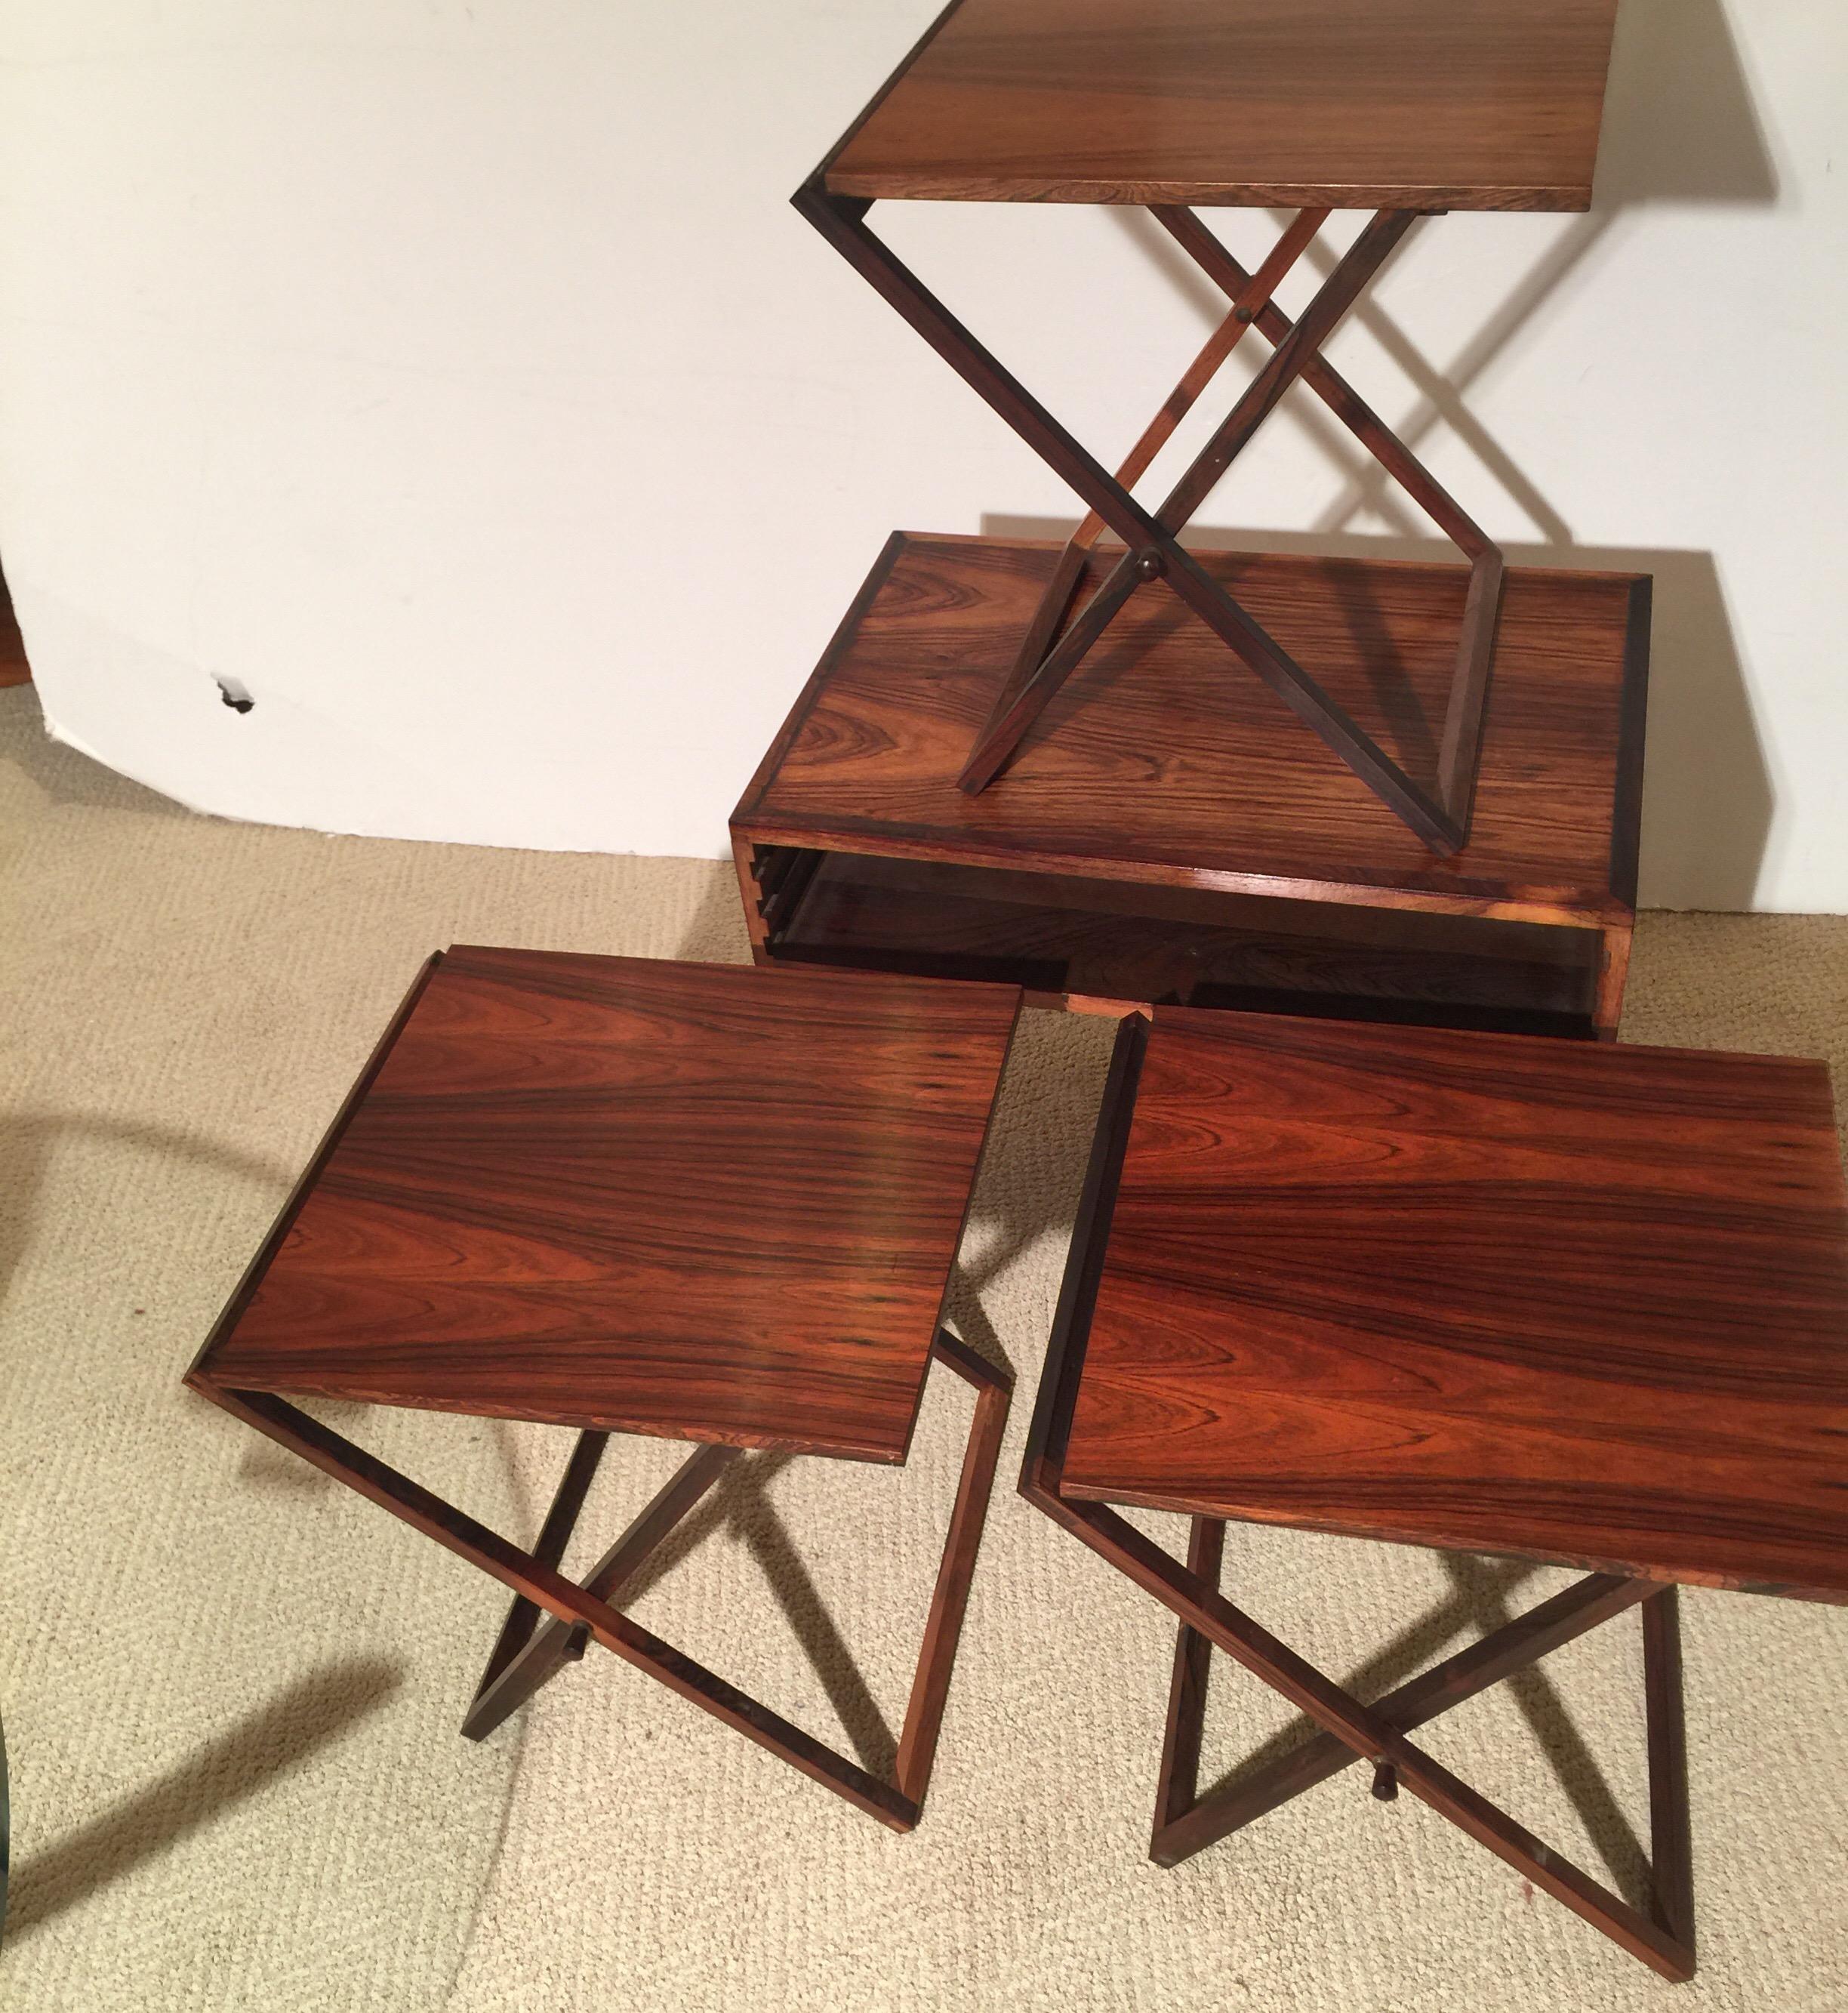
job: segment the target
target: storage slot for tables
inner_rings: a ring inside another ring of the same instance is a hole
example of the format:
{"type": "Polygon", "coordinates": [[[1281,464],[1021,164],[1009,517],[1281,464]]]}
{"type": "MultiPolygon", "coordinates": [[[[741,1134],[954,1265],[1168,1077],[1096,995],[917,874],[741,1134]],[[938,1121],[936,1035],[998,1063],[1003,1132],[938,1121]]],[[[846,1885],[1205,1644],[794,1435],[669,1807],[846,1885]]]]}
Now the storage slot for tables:
{"type": "Polygon", "coordinates": [[[787,846],[757,846],[752,854],[770,959],[1021,984],[1031,992],[1590,1037],[1600,939],[1593,929],[1270,898],[787,846]]]}

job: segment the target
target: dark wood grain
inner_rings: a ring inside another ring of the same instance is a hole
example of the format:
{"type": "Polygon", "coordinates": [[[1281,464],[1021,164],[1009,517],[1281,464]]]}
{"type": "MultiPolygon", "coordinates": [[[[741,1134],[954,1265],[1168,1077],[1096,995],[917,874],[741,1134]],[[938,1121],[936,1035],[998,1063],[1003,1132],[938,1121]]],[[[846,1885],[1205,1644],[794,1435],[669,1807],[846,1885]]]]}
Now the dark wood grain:
{"type": "Polygon", "coordinates": [[[896,1461],[903,1459],[1019,995],[1015,989],[461,947],[437,960],[297,1200],[194,1368],[193,1380],[221,1389],[311,1394],[896,1461]]]}
{"type": "MultiPolygon", "coordinates": [[[[1467,836],[1467,799],[1473,788],[1475,735],[1493,635],[1493,605],[1485,627],[1472,592],[1461,626],[1464,648],[1450,710],[1467,701],[1468,771],[1460,776],[1453,729],[1446,724],[1435,792],[1423,787],[1321,682],[1206,571],[1189,550],[1174,542],[1414,220],[1412,212],[1383,210],[1365,226],[1225,420],[1212,434],[1149,524],[1148,544],[1138,547],[1135,529],[1093,497],[1092,512],[1131,542],[1062,639],[979,732],[958,785],[977,792],[999,771],[1135,589],[1147,580],[1160,578],[1403,821],[1442,856],[1455,853],[1467,836]]],[[[1067,568],[1062,557],[1047,592],[1051,598],[1067,568]]],[[[1003,413],[1017,426],[1022,417],[1017,399],[1003,413]]],[[[1126,490],[1119,489],[1117,501],[1134,509],[1126,490]]],[[[904,309],[907,290],[890,295],[904,309]]],[[[1492,576],[1499,595],[1499,563],[1492,576]]]]}
{"type": "MultiPolygon", "coordinates": [[[[1629,915],[1611,884],[1622,699],[1646,670],[1630,622],[1642,576],[1514,569],[1507,577],[1471,842],[1452,859],[1439,860],[1226,653],[1162,584],[1143,589],[1057,697],[998,788],[971,799],[955,785],[970,734],[988,711],[1060,552],[1053,543],[909,535],[881,556],[876,589],[802,697],[780,747],[735,812],[734,825],[752,838],[1064,871],[1279,894],[1302,882],[1353,890],[1344,899],[1569,921],[1629,915]]],[[[1407,764],[1433,773],[1469,576],[1457,567],[1246,553],[1198,556],[1407,764]]]]}
{"type": "MultiPolygon", "coordinates": [[[[1162,1754],[1159,1769],[1150,1856],[1162,1864],[1160,1846],[1165,1833],[1197,1807],[1198,1779],[1212,1645],[1207,1637],[1184,1622],[1178,1631],[1162,1754]]],[[[1226,1526],[1222,1520],[1196,1517],[1190,1521],[1187,1571],[1207,1586],[1217,1589],[1220,1583],[1226,1526]]]]}
{"type": "MultiPolygon", "coordinates": [[[[606,1433],[592,1431],[581,1433],[531,1554],[534,1560],[547,1568],[559,1567],[577,1519],[597,1472],[609,1437],[606,1433]]],[[[542,1626],[542,1611],[523,1594],[515,1596],[478,1685],[472,1721],[482,1712],[484,1701],[497,1696],[510,1668],[528,1659],[535,1633],[542,1626]]],[[[481,1737],[466,1721],[462,1731],[470,1738],[481,1737]]],[[[557,1629],[568,1636],[564,1624],[556,1624],[557,1629]]]]}
{"type": "MultiPolygon", "coordinates": [[[[865,224],[866,201],[831,195],[811,181],[794,198],[797,209],[1113,531],[1136,557],[1128,581],[1158,579],[1397,816],[1443,856],[1455,853],[1467,835],[1440,803],[1305,665],[1213,575],[1170,525],[1150,513],[865,224]]],[[[1383,231],[1396,221],[1382,213],[1329,277],[1321,293],[1339,297],[1349,291],[1350,262],[1371,266],[1383,231]]],[[[1086,651],[1126,591],[1121,569],[1075,622],[1067,643],[1085,633],[1086,651]]],[[[1064,682],[1066,644],[1061,644],[1035,677],[1037,688],[1064,682]]]]}
{"type": "Polygon", "coordinates": [[[956,1650],[964,1618],[1011,1398],[1012,1380],[945,1328],[938,1335],[933,1353],[975,1391],[974,1411],[939,1569],[932,1593],[895,1761],[896,1787],[916,1805],[921,1805],[928,1790],[947,1704],[956,1650]]]}
{"type": "Polygon", "coordinates": [[[1209,498],[1225,473],[1311,360],[1314,359],[1416,220],[1404,209],[1383,209],[1367,221],[1320,287],[1308,306],[1254,376],[1236,404],[1188,467],[1160,506],[1157,517],[1167,528],[1177,531],[1185,527],[1209,498]]]}
{"type": "Polygon", "coordinates": [[[1060,1519],[1067,1514],[1059,1494],[1071,1421],[1129,1133],[1148,1034],[1143,1018],[1131,1014],[1119,1021],[1095,1127],[1023,1460],[1020,1492],[1060,1519]]]}
{"type": "MultiPolygon", "coordinates": [[[[1478,1041],[1467,1067],[1442,1068],[1446,1037],[1409,1036],[1423,1057],[1396,1103],[1391,1071],[1362,1070],[1363,1150],[1343,1150],[1356,1086],[1338,1075],[1348,1059],[1302,1027],[1277,1049],[1301,1067],[1256,1101],[1230,1090],[1213,1057],[1175,1058],[1174,1029],[1214,1028],[1235,1047],[1240,1031],[1281,1025],[1157,1014],[1153,1032],[1135,1015],[1120,1024],[1023,1464],[1021,1493],[1049,1518],[1169,1608],[1180,1622],[1150,1852],[1157,1864],[1172,1865],[1359,1759],[1372,1765],[1376,1797],[1409,1792],[1667,1979],[1686,1980],[1696,1968],[1673,1589],[1650,1577],[1601,1573],[1556,1596],[1369,1705],[1229,1601],[1218,1588],[1223,1527],[1217,1508],[1161,1501],[1193,1517],[1186,1565],[1078,1481],[1094,1353],[1122,1279],[1156,1304],[1171,1296],[1196,1325],[1187,1336],[1156,1328],[1145,1350],[1117,1348],[1111,1375],[1134,1410],[1154,1396],[1168,1417],[1140,1446],[1157,1466],[1192,1434],[1223,1425],[1234,1466],[1220,1473],[1220,1492],[1239,1504],[1228,1514],[1314,1525],[1320,1512],[1293,1495],[1281,1513],[1249,1507],[1250,1475],[1260,1493],[1289,1462],[1299,1422],[1267,1415],[1263,1398],[1276,1380],[1358,1425],[1343,1453],[1364,1473],[1478,1415],[1469,1376],[1446,1380],[1405,1354],[1402,1323],[1355,1347],[1352,1375],[1338,1349],[1289,1351],[1294,1307],[1271,1275],[1292,1279],[1299,1296],[1324,1280],[1360,1281],[1374,1247],[1331,1257],[1319,1228],[1381,1183],[1378,1166],[1404,1158],[1420,1179],[1432,1107],[1474,1150],[1467,1180],[1482,1185],[1482,1164],[1516,1160],[1530,1189],[1534,1163],[1550,1149],[1464,1106],[1490,1045],[1478,1041]],[[1653,1862],[1648,1913],[1578,1868],[1408,1737],[1410,1732],[1633,1605],[1643,1609],[1653,1862]],[[1210,1646],[1276,1689],[1322,1730],[1269,1766],[1194,1800],[1193,1793],[1210,1646]],[[1142,1237],[1127,1261],[1116,1242],[1121,1217],[1144,1210],[1160,1184],[1167,1239],[1142,1237]],[[1262,1219],[1258,1242],[1281,1249],[1271,1270],[1242,1264],[1234,1220],[1250,1209],[1262,1219]],[[1396,1434],[1383,1425],[1376,1393],[1425,1405],[1429,1422],[1396,1434]],[[1312,1225],[1299,1271],[1288,1247],[1289,1223],[1312,1225]],[[1194,1290],[1201,1278],[1238,1310],[1234,1321],[1194,1290]],[[1187,1091],[1206,1080],[1208,1096],[1176,1096],[1176,1070],[1191,1067],[1187,1091]],[[1320,1127],[1339,1135],[1332,1149],[1312,1136],[1320,1127]]],[[[1560,1377],[1543,1418],[1556,1440],[1581,1439],[1569,1378],[1560,1377]]],[[[1592,1077],[1541,1062],[1554,1102],[1582,1109],[1592,1077]]],[[[1508,1057],[1573,1057],[1556,1044],[1495,1043],[1508,1057]]],[[[1342,1519],[1326,1527],[1428,1542],[1401,1529],[1342,1519]]],[[[1384,1051],[1393,1038],[1319,1031],[1384,1051]]],[[[1486,1465],[1482,1494],[1492,1502],[1505,1471],[1486,1465]]],[[[1389,1284],[1376,1303],[1390,1315],[1403,1305],[1389,1284]]],[[[1835,1227],[1843,1215],[1839,1167],[1834,1177],[1835,1227]]],[[[1605,1095],[1613,1110],[1648,1103],[1605,1095]]],[[[1615,1058],[1580,1050],[1608,1073],[1615,1058]]],[[[1482,1357],[1480,1324],[1466,1345],[1482,1357]]]]}
{"type": "Polygon", "coordinates": [[[1671,1586],[1653,1596],[1643,1610],[1644,1676],[1649,1746],[1651,1843],[1650,1893],[1652,1915],[1660,1925],[1694,1954],[1696,1937],[1693,1874],[1678,1594],[1671,1586]]]}
{"type": "Polygon", "coordinates": [[[835,193],[873,198],[1321,205],[1331,207],[1578,210],[1589,207],[1617,0],[964,0],[945,13],[826,164],[826,184],[835,193]]]}
{"type": "MultiPolygon", "coordinates": [[[[1053,668],[1046,661],[1084,572],[1084,555],[1096,545],[1106,525],[1094,510],[1082,520],[1061,553],[1013,664],[958,781],[963,790],[977,792],[992,781],[1051,693],[1044,674],[1053,668]],[[1035,695],[1034,687],[1046,687],[1042,697],[1035,695]]],[[[1242,274],[1230,291],[1228,312],[1115,472],[1117,483],[1132,490],[1212,379],[1267,306],[1277,287],[1326,220],[1327,210],[1303,209],[1281,234],[1271,252],[1253,274],[1242,274]]]]}
{"type": "MultiPolygon", "coordinates": [[[[1186,472],[1158,514],[1163,528],[1177,533],[1200,506],[1292,381],[1303,377],[1471,560],[1452,690],[1443,719],[1434,793],[1428,793],[1342,711],[1310,673],[1305,685],[1274,645],[1254,658],[1199,595],[1199,585],[1220,592],[1209,577],[1183,595],[1414,831],[1445,856],[1458,851],[1469,835],[1483,717],[1506,567],[1503,555],[1319,354],[1357,291],[1413,220],[1410,211],[1382,211],[1360,234],[1298,322],[1284,315],[1272,297],[1275,283],[1328,213],[1302,210],[1256,274],[1249,275],[1192,210],[1168,207],[1152,211],[1234,303],[1222,332],[1260,326],[1276,347],[1232,414],[1186,472]]],[[[1092,547],[1106,520],[1095,507],[1061,556],[1010,674],[958,780],[965,791],[977,792],[996,775],[1129,592],[1153,568],[1187,591],[1186,573],[1162,549],[1128,552],[1053,649],[1047,649],[1083,570],[1077,553],[1092,547]]],[[[1213,369],[1217,341],[1210,341],[1116,480],[1132,484],[1163,438],[1166,414],[1185,409],[1213,369]]]]}
{"type": "MultiPolygon", "coordinates": [[[[1051,543],[899,535],[888,546],[733,816],[733,839],[758,956],[853,955],[828,874],[794,865],[800,853],[928,862],[1011,878],[992,899],[1017,903],[1025,876],[1047,878],[1046,910],[1067,906],[1051,880],[1114,884],[1118,914],[1160,917],[1156,889],[1234,903],[1225,914],[1190,920],[1242,931],[1235,897],[1280,898],[1303,913],[1337,908],[1471,919],[1487,959],[1510,950],[1496,935],[1507,923],[1560,925],[1573,964],[1603,968],[1591,1007],[1571,1008],[1577,1028],[1616,1032],[1633,909],[1642,692],[1647,678],[1649,584],[1646,577],[1516,570],[1506,589],[1470,844],[1449,860],[1435,856],[1239,667],[1161,585],[1146,587],[1048,709],[1000,785],[973,799],[956,786],[968,739],[1001,692],[1061,549],[1051,543]]],[[[1435,774],[1469,576],[1460,567],[1215,553],[1203,559],[1405,760],[1435,774]]],[[[1064,919],[1015,941],[1047,968],[1003,962],[988,967],[1035,988],[1096,992],[1089,972],[1060,980],[1058,960],[1094,963],[1097,925],[1074,940],[1064,919]]],[[[869,966],[947,971],[953,966],[896,963],[939,922],[908,896],[886,918],[904,942],[862,939],[869,966]]],[[[1173,993],[1167,955],[1107,996],[1149,999],[1173,993]]],[[[1550,1014],[1561,1003],[1535,995],[1492,1003],[1550,1014]]],[[[1455,980],[1436,969],[1421,996],[1450,999],[1455,980]]],[[[950,935],[938,951],[979,957],[985,947],[950,935]]],[[[1092,585],[1112,563],[1107,552],[1088,563],[1092,585]]],[[[966,912],[962,921],[979,938],[992,921],[966,912]]]]}
{"type": "Polygon", "coordinates": [[[1065,1495],[1566,1561],[1624,1574],[1848,1600],[1848,1215],[1826,1070],[1818,1063],[1157,1010],[1148,1046],[1066,1455],[1065,1495]]]}
{"type": "MultiPolygon", "coordinates": [[[[1472,560],[1494,549],[1493,543],[1371,406],[1323,356],[1317,354],[1303,360],[1300,378],[1424,511],[1472,560]]],[[[1230,300],[1239,299],[1253,277],[1205,221],[1186,208],[1156,207],[1150,213],[1230,300]]],[[[1256,308],[1253,325],[1274,345],[1290,338],[1295,324],[1273,299],[1256,308]]]]}

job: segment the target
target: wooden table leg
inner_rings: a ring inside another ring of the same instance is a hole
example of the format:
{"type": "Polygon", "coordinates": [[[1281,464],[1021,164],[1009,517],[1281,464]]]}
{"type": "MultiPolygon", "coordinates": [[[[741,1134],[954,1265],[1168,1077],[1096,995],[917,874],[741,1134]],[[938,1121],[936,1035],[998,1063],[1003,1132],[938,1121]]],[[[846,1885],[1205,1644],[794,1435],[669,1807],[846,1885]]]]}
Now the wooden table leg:
{"type": "MultiPolygon", "coordinates": [[[[1168,1827],[1195,1807],[1211,1646],[1210,1640],[1184,1620],[1179,1624],[1156,1801],[1150,1856],[1160,1858],[1159,1843],[1168,1827]]],[[[1223,1521],[1196,1517],[1192,1521],[1187,1569],[1204,1583],[1217,1589],[1222,1567],[1225,1525],[1223,1521]]]]}
{"type": "Polygon", "coordinates": [[[932,1354],[976,1389],[975,1411],[896,1757],[897,1787],[915,1805],[921,1806],[929,1780],[1008,1411],[1009,1380],[946,1329],[938,1332],[932,1354]]]}
{"type": "Polygon", "coordinates": [[[1633,925],[1607,924],[1601,932],[1593,1020],[1595,1036],[1600,1042],[1612,1042],[1617,1040],[1633,935],[1633,925]]]}
{"type": "Polygon", "coordinates": [[[594,1638],[621,1658],[895,1831],[915,1826],[931,1772],[1006,1416],[1010,1380],[945,1330],[938,1334],[931,1353],[977,1389],[974,1419],[897,1757],[897,1783],[882,1781],[633,1621],[613,1605],[613,1599],[742,1450],[724,1445],[699,1445],[581,1585],[564,1578],[557,1566],[602,1453],[602,1433],[581,1435],[534,1550],[529,1554],[281,1397],[194,1378],[200,1393],[508,1586],[517,1596],[463,1730],[479,1739],[594,1638]],[[526,1607],[552,1618],[537,1629],[526,1607]]]}
{"type": "Polygon", "coordinates": [[[1364,1705],[1180,1564],[1119,1514],[1095,1501],[1067,1500],[1031,1477],[1022,1485],[1029,1499],[1245,1668],[1287,1697],[1358,1756],[1391,1772],[1392,1784],[1410,1793],[1663,1976],[1679,1983],[1694,1975],[1693,1951],[1680,1938],[1571,1861],[1410,1739],[1378,1707],[1364,1705]]]}
{"type": "MultiPolygon", "coordinates": [[[[608,1433],[587,1430],[579,1436],[533,1550],[533,1557],[550,1568],[559,1566],[606,1445],[608,1433]]],[[[523,1595],[516,1595],[477,1688],[477,1706],[508,1668],[528,1646],[543,1611],[523,1595]]]]}
{"type": "MultiPolygon", "coordinates": [[[[1571,1587],[1410,1680],[1375,1704],[1372,1711],[1399,1730],[1408,1732],[1653,1596],[1652,1584],[1610,1575],[1593,1575],[1571,1587]]],[[[1268,1765],[1200,1800],[1181,1806],[1156,1833],[1150,1854],[1159,1864],[1172,1867],[1356,1763],[1360,1758],[1351,1747],[1331,1733],[1317,1734],[1268,1765]]]]}
{"type": "MultiPolygon", "coordinates": [[[[582,1583],[585,1592],[613,1604],[652,1554],[706,1493],[741,1450],[725,1446],[701,1446],[681,1465],[603,1557],[582,1583]]],[[[552,1618],[520,1644],[516,1654],[496,1666],[491,1661],[460,1729],[466,1737],[478,1741],[495,1729],[564,1665],[581,1657],[590,1637],[584,1625],[552,1618]]]]}
{"type": "MultiPolygon", "coordinates": [[[[1097,619],[1089,641],[1049,654],[1085,569],[1086,559],[1106,527],[1103,518],[1093,509],[1080,524],[1060,557],[1006,681],[958,779],[959,788],[977,794],[992,779],[1113,612],[1117,603],[1085,611],[1097,619]]],[[[1237,289],[1227,313],[1117,470],[1114,479],[1127,492],[1135,484],[1271,300],[1272,295],[1327,220],[1327,209],[1304,209],[1285,230],[1264,263],[1237,289]]]]}
{"type": "Polygon", "coordinates": [[[1642,1609],[1645,1686],[1650,1776],[1652,1911],[1660,1926],[1687,1950],[1691,1970],[1696,1949],[1690,1820],[1677,1589],[1671,1586],[1654,1594],[1642,1609]]]}
{"type": "MultiPolygon", "coordinates": [[[[1410,226],[1412,213],[1382,209],[1369,220],[1158,513],[1146,510],[865,225],[869,201],[831,195],[817,175],[796,193],[796,208],[1075,492],[1127,547],[1124,559],[1098,592],[1127,599],[1125,578],[1160,578],[1415,833],[1441,856],[1459,851],[1467,835],[1432,790],[1413,778],[1179,542],[1178,531],[1294,380],[1310,366],[1360,291],[1410,226]]],[[[984,740],[984,761],[998,756],[992,735],[984,740]]]]}

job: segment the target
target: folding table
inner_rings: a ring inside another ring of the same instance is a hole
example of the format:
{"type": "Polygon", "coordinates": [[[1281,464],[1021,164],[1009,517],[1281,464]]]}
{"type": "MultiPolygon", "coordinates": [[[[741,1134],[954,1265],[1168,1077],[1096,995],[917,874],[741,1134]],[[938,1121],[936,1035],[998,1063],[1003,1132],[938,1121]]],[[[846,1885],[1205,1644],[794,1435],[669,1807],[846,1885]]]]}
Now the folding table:
{"type": "Polygon", "coordinates": [[[1180,1618],[1150,1853],[1171,1866],[1361,1759],[1381,1799],[1406,1789],[1666,1977],[1692,1976],[1696,1956],[1677,1584],[1848,1603],[1848,1211],[1826,1068],[1819,1062],[1160,1009],[1122,1024],[1102,1109],[1020,1486],[1028,1498],[1180,1618]],[[1577,1868],[1411,1740],[1414,1729],[1628,1608],[1641,1611],[1653,1862],[1648,1903],[1639,1908],[1577,1868]],[[1220,1593],[1227,1522],[1248,1521],[1580,1565],[1589,1576],[1376,1700],[1358,1700],[1220,1593]],[[1321,1729],[1306,1746],[1202,1799],[1195,1786],[1208,1660],[1215,1647],[1289,1698],[1321,1729]],[[1109,1505],[1179,1511],[1192,1520],[1185,1566],[1109,1505]]]}
{"type": "Polygon", "coordinates": [[[978,792],[997,774],[1067,678],[1146,583],[1163,582],[1436,853],[1454,853],[1467,840],[1505,568],[1499,549],[1322,353],[1345,316],[1417,218],[1453,209],[1579,211],[1589,207],[1616,0],[954,0],[794,198],[804,215],[1076,492],[1089,513],[1047,577],[1010,670],[962,762],[961,786],[978,792]],[[1470,565],[1432,763],[1415,771],[1195,552],[1180,535],[1290,386],[1299,379],[1459,547],[1470,565]],[[1228,301],[1223,318],[1113,475],[871,231],[867,213],[889,199],[1143,206],[1228,301]],[[1273,347],[1268,360],[1156,509],[1138,502],[1131,488],[1253,325],[1273,347]],[[1297,318],[1284,313],[1275,291],[1335,209],[1373,211],[1297,318]],[[1248,271],[1193,211],[1231,206],[1293,208],[1272,252],[1248,271]],[[1071,615],[1100,534],[1123,542],[1071,615]]]}
{"type": "Polygon", "coordinates": [[[466,946],[427,965],[186,1379],[194,1389],[504,1583],[516,1596],[463,1729],[481,1738],[593,1639],[895,1830],[916,1824],[930,1774],[1008,1403],[1007,1378],[942,1325],[941,1310],[1020,997],[1017,989],[466,946]],[[928,1370],[935,1362],[974,1387],[974,1415],[891,1783],[870,1774],[624,1614],[622,1590],[742,1448],[764,1447],[895,1464],[906,1460],[928,1370]],[[288,1402],[302,1395],[568,1425],[580,1435],[534,1549],[527,1552],[288,1402]],[[559,1568],[610,1434],[656,1435],[699,1444],[580,1583],[559,1568]]]}

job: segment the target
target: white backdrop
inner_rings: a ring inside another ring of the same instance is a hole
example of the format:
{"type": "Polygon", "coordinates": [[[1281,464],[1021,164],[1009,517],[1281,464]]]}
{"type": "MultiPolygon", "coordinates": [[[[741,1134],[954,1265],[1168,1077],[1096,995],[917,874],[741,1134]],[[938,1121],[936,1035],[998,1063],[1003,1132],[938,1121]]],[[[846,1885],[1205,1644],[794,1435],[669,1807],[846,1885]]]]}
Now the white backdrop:
{"type": "MultiPolygon", "coordinates": [[[[0,139],[0,548],[54,728],[138,779],[218,813],[336,830],[555,848],[713,854],[727,813],[888,531],[1071,520],[1061,485],[791,211],[785,199],[935,10],[938,0],[4,0],[0,139]],[[223,703],[219,678],[248,688],[249,712],[223,703]]],[[[1670,905],[1848,910],[1844,449],[1848,449],[1848,13],[1828,0],[1624,0],[1596,211],[1589,218],[1459,216],[1421,224],[1331,352],[1517,558],[1653,569],[1659,582],[1642,892],[1670,905]]],[[[888,205],[880,230],[1106,459],[1124,449],[1196,345],[1214,305],[1138,216],[1064,208],[888,205]]],[[[1214,500],[1203,524],[1282,534],[1420,535],[1428,527],[1353,485],[1356,460],[1296,393],[1214,500]]],[[[1248,259],[1274,228],[1262,214],[1217,220],[1248,259]]]]}

